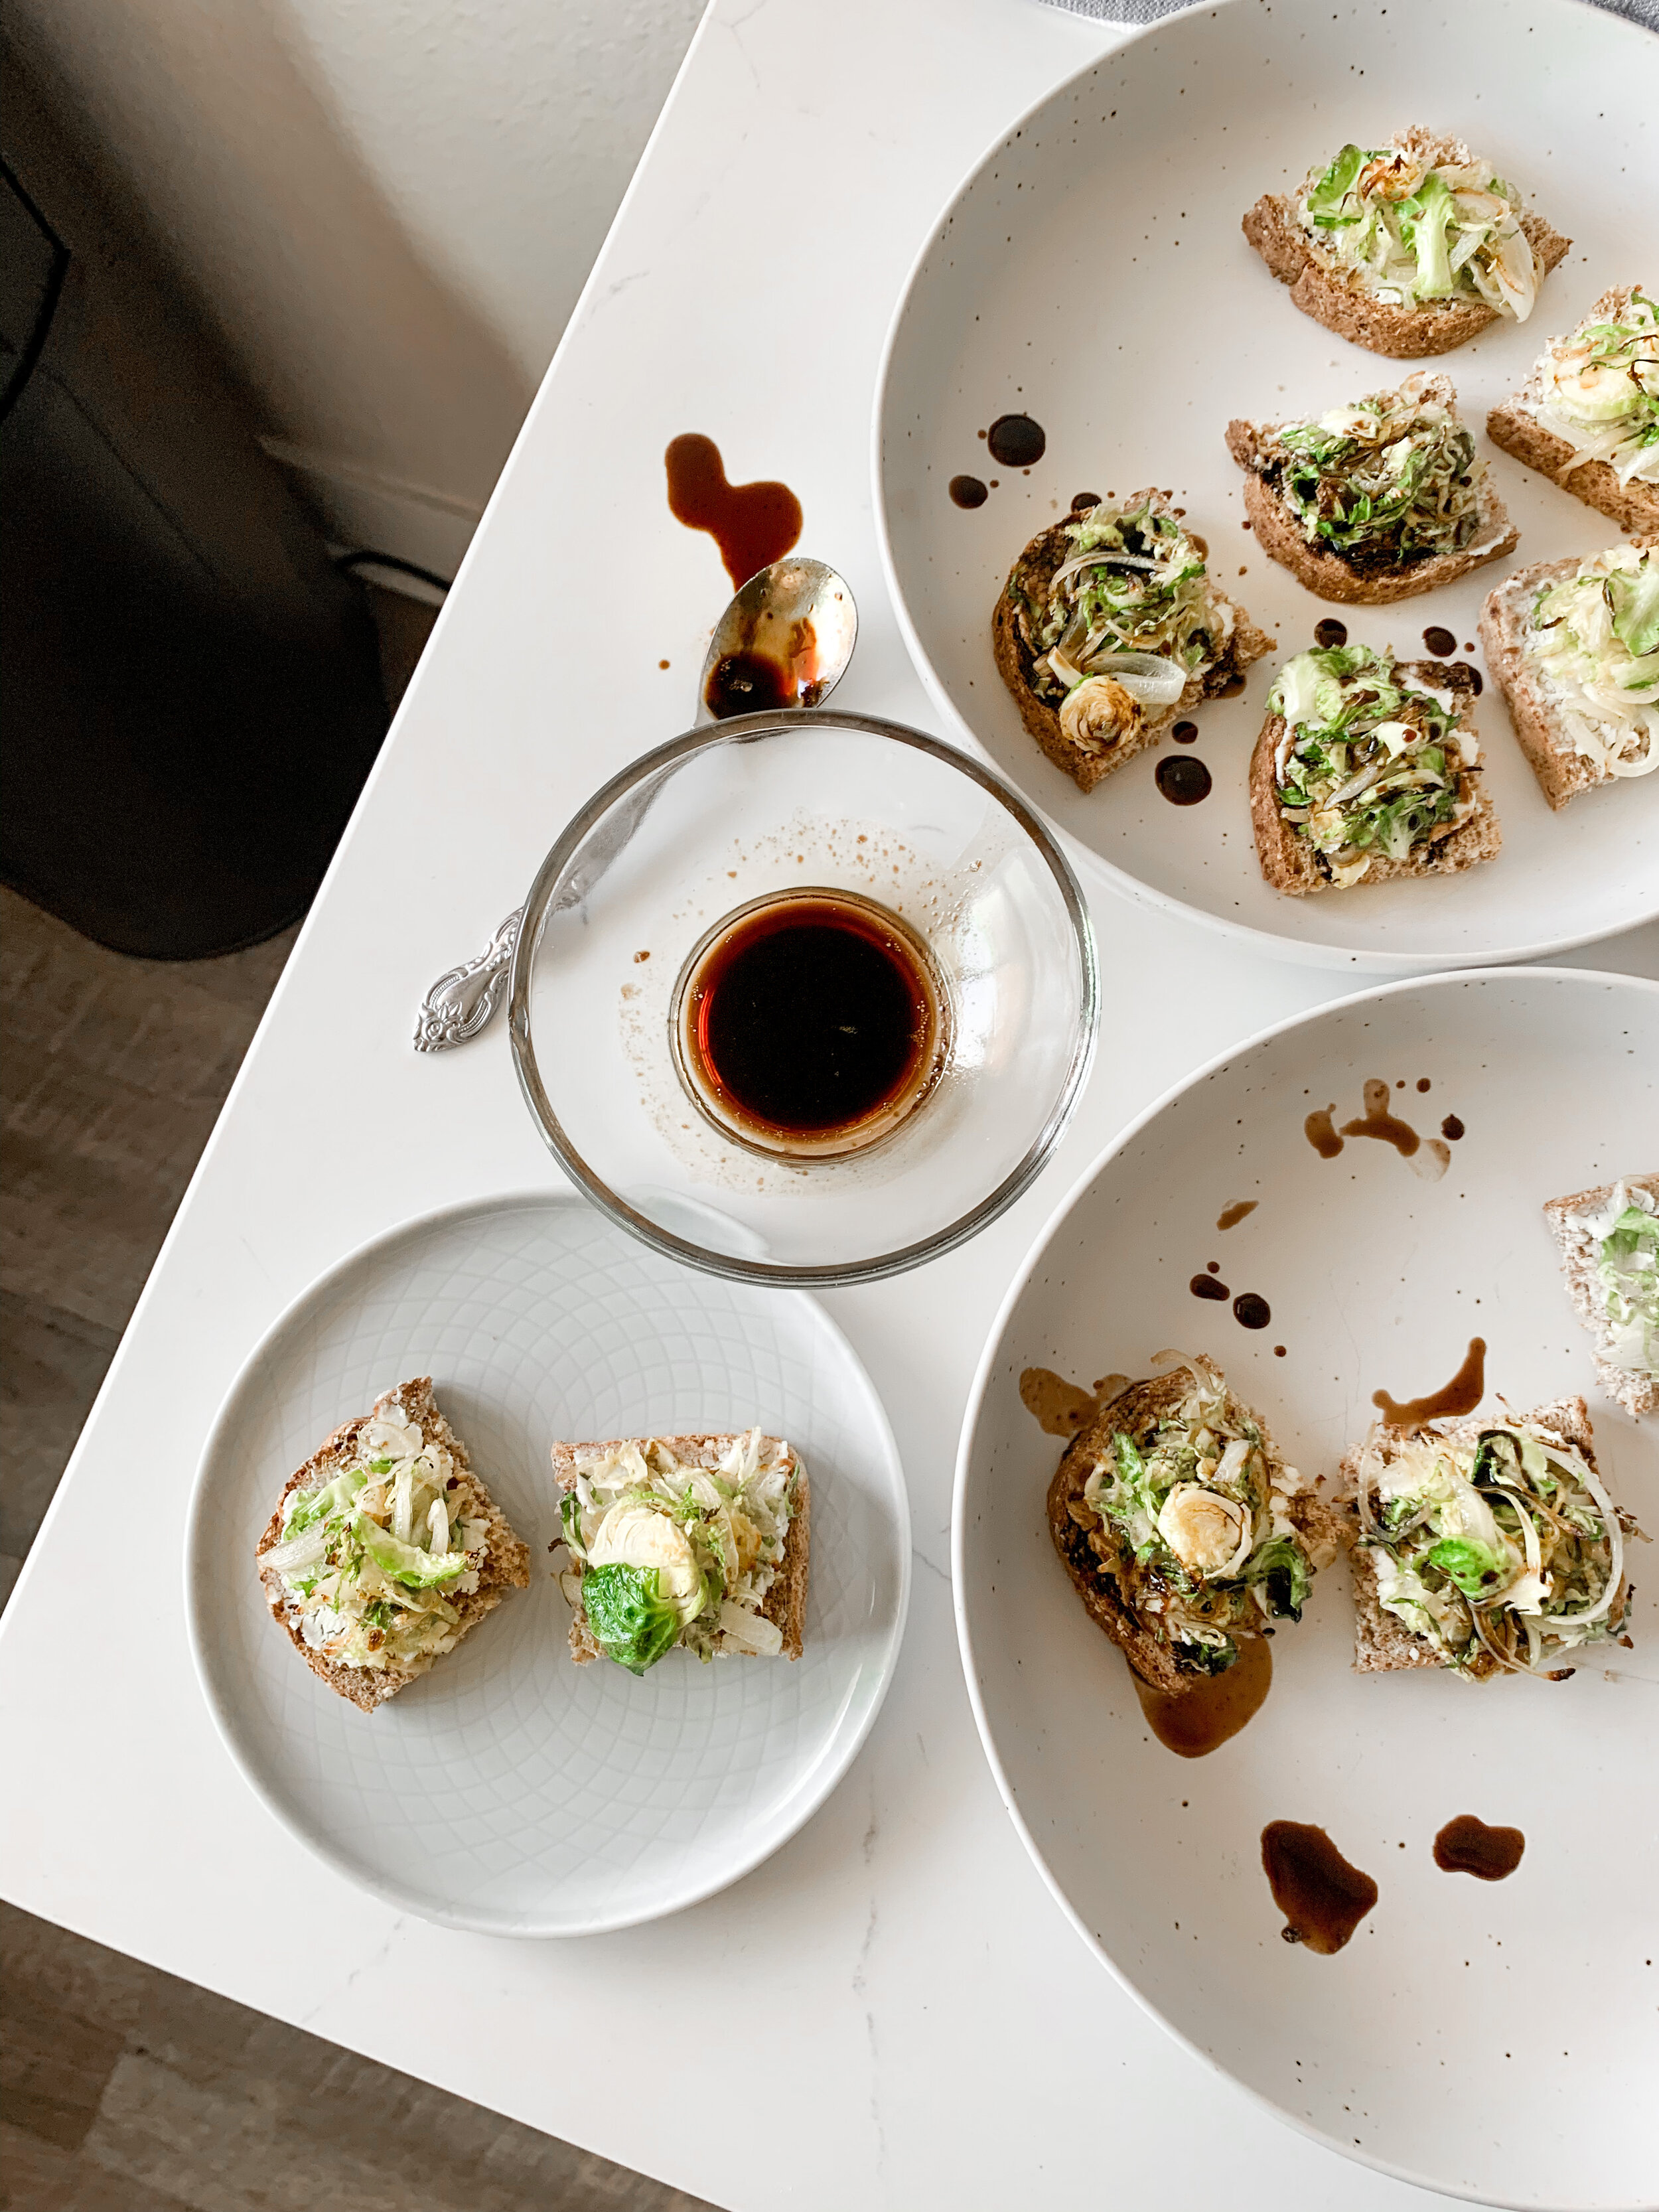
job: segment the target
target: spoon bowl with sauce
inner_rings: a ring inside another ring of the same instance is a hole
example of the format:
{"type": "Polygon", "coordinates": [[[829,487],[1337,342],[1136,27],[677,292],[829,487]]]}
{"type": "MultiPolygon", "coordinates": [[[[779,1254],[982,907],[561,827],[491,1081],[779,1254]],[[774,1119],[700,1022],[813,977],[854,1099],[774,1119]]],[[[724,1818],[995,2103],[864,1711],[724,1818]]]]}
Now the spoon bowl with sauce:
{"type": "Polygon", "coordinates": [[[847,669],[857,640],[857,611],[850,588],[833,567],[812,558],[792,553],[757,571],[733,597],[714,631],[698,682],[698,723],[747,713],[817,708],[824,703],[847,669]]]}

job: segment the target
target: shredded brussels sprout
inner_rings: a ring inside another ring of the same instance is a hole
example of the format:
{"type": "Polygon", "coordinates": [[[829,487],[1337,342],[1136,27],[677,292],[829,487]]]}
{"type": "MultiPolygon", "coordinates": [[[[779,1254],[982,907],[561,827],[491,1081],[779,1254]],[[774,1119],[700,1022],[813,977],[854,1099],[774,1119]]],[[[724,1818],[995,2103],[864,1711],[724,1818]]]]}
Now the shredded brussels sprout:
{"type": "Polygon", "coordinates": [[[1562,482],[1589,460],[1601,460],[1613,468],[1620,483],[1659,483],[1659,302],[1638,289],[1632,289],[1616,314],[1593,314],[1566,336],[1552,343],[1536,366],[1537,413],[1543,424],[1573,448],[1569,461],[1559,472],[1562,482]]]}
{"type": "Polygon", "coordinates": [[[1473,436],[1443,398],[1425,393],[1429,379],[1418,374],[1395,391],[1377,392],[1324,413],[1317,421],[1281,426],[1262,443],[1263,474],[1298,520],[1309,542],[1358,566],[1399,567],[1471,547],[1478,532],[1485,467],[1476,456],[1473,436]]]}
{"type": "Polygon", "coordinates": [[[1464,145],[1453,147],[1449,160],[1432,159],[1428,148],[1407,137],[1374,150],[1346,144],[1322,172],[1310,173],[1296,200],[1297,219],[1341,271],[1381,302],[1411,307],[1440,300],[1479,299],[1505,318],[1524,321],[1532,312],[1542,270],[1522,226],[1520,194],[1464,145]]]}
{"type": "Polygon", "coordinates": [[[1543,585],[1534,600],[1523,645],[1576,751],[1606,777],[1636,777],[1659,769],[1659,550],[1625,544],[1583,560],[1571,574],[1543,585]]]}

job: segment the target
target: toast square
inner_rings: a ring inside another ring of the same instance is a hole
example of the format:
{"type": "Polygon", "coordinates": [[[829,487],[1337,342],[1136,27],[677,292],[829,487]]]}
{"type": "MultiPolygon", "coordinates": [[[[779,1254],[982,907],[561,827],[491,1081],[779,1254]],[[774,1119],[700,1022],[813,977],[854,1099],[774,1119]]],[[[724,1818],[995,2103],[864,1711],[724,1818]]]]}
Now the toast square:
{"type": "MultiPolygon", "coordinates": [[[[419,1428],[423,1442],[441,1445],[449,1452],[456,1474],[469,1480],[488,1529],[488,1545],[476,1589],[451,1600],[462,1620],[454,1643],[463,1641],[510,1590],[528,1586],[530,1554],[473,1468],[464,1443],[438,1407],[430,1376],[421,1376],[378,1397],[371,1413],[343,1424],[286,1482],[273,1514],[255,1550],[258,1562],[283,1539],[285,1505],[290,1493],[324,1486],[353,1464],[359,1437],[370,1419],[402,1418],[419,1428]]],[[[368,1713],[439,1662],[429,1656],[411,1666],[360,1667],[337,1663],[307,1644],[281,1577],[262,1565],[260,1575],[267,1604],[305,1662],[329,1687],[368,1713]]]]}
{"type": "MultiPolygon", "coordinates": [[[[1611,1182],[1547,1201],[1542,1210],[1557,1241],[1568,1291],[1575,1310],[1592,1340],[1592,1354],[1598,1379],[1608,1395],[1634,1417],[1659,1410],[1659,1380],[1619,1366],[1607,1355],[1609,1334],[1605,1310],[1598,1291],[1595,1242],[1580,1225],[1577,1218],[1607,1205],[1616,1186],[1611,1182]]],[[[1659,1203],[1659,1173],[1623,1177],[1626,1188],[1639,1188],[1659,1203]]]]}
{"type": "MultiPolygon", "coordinates": [[[[1553,477],[1568,492],[1605,514],[1626,531],[1645,537],[1659,536],[1659,485],[1634,480],[1621,485],[1616,470],[1604,459],[1576,460],[1574,446],[1539,418],[1544,390],[1541,357],[1516,395],[1489,412],[1486,428],[1491,441],[1534,471],[1553,477]]],[[[1622,318],[1630,305],[1634,285],[1613,288],[1598,297],[1583,321],[1587,324],[1622,318]]]]}

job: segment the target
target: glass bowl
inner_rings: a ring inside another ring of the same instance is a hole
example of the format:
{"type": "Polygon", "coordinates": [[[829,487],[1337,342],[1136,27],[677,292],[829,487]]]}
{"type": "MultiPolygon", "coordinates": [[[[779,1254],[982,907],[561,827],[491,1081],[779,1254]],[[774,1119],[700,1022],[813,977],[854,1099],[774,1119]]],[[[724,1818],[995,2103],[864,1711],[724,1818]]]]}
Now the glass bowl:
{"type": "Polygon", "coordinates": [[[951,746],[897,723],[823,709],[741,716],[693,731],[645,756],[604,787],[570,823],[544,862],[528,896],[511,973],[509,1026],[521,1091],[547,1144],[573,1181],[618,1225],[686,1264],[731,1279],[803,1286],[854,1283],[902,1273],[965,1242],[1008,1207],[1040,1172],[1073,1112],[1092,1058],[1097,1018],[1097,972],[1089,914],[1070,866],[1037,818],[994,773],[951,746]],[[800,1150],[726,1115],[686,1066],[684,996],[726,921],[758,902],[805,893],[887,921],[893,939],[920,951],[937,1005],[926,1081],[912,1083],[875,1132],[867,1119],[849,1150],[800,1150]]]}

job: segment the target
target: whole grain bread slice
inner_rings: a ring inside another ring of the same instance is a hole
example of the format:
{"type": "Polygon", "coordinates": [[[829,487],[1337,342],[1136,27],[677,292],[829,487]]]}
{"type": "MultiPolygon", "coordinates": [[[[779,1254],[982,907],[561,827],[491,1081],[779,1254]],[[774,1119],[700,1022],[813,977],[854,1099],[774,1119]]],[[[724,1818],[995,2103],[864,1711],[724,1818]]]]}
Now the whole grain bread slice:
{"type": "MultiPolygon", "coordinates": [[[[781,1559],[759,1612],[777,1627],[782,1638],[781,1656],[797,1661],[803,1652],[806,1620],[811,1537],[811,1490],[805,1465],[797,1454],[797,1500],[787,1529],[781,1559]]],[[[662,1443],[684,1465],[715,1468],[738,1439],[738,1432],[685,1434],[589,1443],[556,1442],[551,1448],[552,1469],[562,1492],[574,1489],[580,1462],[618,1449],[624,1443],[662,1443]]],[[[588,1629],[585,1613],[579,1606],[574,1609],[568,1638],[574,1662],[583,1665],[604,1656],[588,1629]]],[[[785,1449],[782,1439],[763,1434],[760,1441],[763,1453],[785,1449]]],[[[580,1583],[583,1564],[572,1555],[571,1566],[580,1583]]]]}
{"type": "MultiPolygon", "coordinates": [[[[1073,743],[1062,728],[1058,709],[1035,690],[1032,678],[1036,658],[1021,629],[1017,592],[1023,591],[1039,605],[1046,601],[1051,579],[1073,550],[1063,521],[1038,532],[1024,549],[998,599],[993,617],[993,646],[997,667],[1017,705],[1024,726],[1049,759],[1085,792],[1162,738],[1178,717],[1204,700],[1219,696],[1241,679],[1249,665],[1273,649],[1273,639],[1255,626],[1244,609],[1212,586],[1212,599],[1233,610],[1233,626],[1223,655],[1201,676],[1190,677],[1177,702],[1165,709],[1146,711],[1141,726],[1104,752],[1092,753],[1073,743]]],[[[1169,512],[1164,494],[1149,488],[1112,505],[1126,514],[1149,503],[1158,512],[1169,512]]]]}
{"type": "MultiPolygon", "coordinates": [[[[1270,557],[1286,568],[1316,597],[1339,604],[1387,604],[1422,594],[1457,580],[1477,566],[1514,550],[1519,537],[1489,476],[1483,476],[1479,490],[1475,532],[1467,550],[1429,556],[1392,567],[1377,562],[1357,565],[1341,554],[1311,542],[1277,483],[1280,458],[1273,441],[1284,424],[1266,426],[1236,418],[1228,424],[1225,439],[1231,456],[1245,472],[1244,501],[1256,539],[1270,557]]],[[[1455,411],[1456,394],[1449,379],[1438,375],[1423,381],[1420,398],[1455,411]]]]}
{"type": "MultiPolygon", "coordinates": [[[[1183,1397],[1192,1380],[1184,1370],[1131,1383],[1107,1402],[1067,1445],[1046,1495],[1050,1538],[1089,1615],[1122,1650],[1140,1679],[1164,1694],[1180,1695],[1206,1678],[1179,1665],[1168,1639],[1152,1620],[1137,1610],[1122,1577],[1125,1562],[1122,1544],[1111,1526],[1085,1506],[1084,1492],[1097,1461],[1109,1450],[1117,1431],[1141,1439],[1183,1397]]],[[[1313,1546],[1331,1553],[1345,1540],[1340,1511],[1311,1489],[1293,1494],[1285,1501],[1288,1516],[1313,1546]]],[[[1252,1414],[1262,1433],[1271,1467],[1283,1466],[1283,1460],[1260,1415],[1252,1414]]],[[[1229,1389],[1225,1406],[1234,1418],[1246,1410],[1229,1389]]]]}
{"type": "MultiPolygon", "coordinates": [[[[1408,307],[1379,301],[1301,228],[1291,196],[1272,192],[1262,197],[1242,218],[1243,234],[1276,277],[1290,288],[1292,303],[1322,325],[1376,353],[1392,358],[1413,359],[1444,353],[1463,343],[1498,319],[1498,312],[1480,299],[1457,298],[1408,307]]],[[[1572,243],[1529,210],[1520,216],[1521,226],[1546,274],[1559,263],[1572,243]]],[[[1468,150],[1459,141],[1415,126],[1394,143],[1436,161],[1468,159],[1468,150]]]]}
{"type": "MultiPolygon", "coordinates": [[[[1483,1649],[1466,1668],[1454,1669],[1432,1642],[1380,1604],[1372,1548],[1359,1543],[1360,1524],[1356,1509],[1351,1506],[1343,1515],[1344,1538],[1350,1547],[1355,1598],[1355,1671],[1362,1673],[1433,1668],[1455,1671],[1481,1681],[1505,1670],[1483,1649]]],[[[1383,1448],[1386,1463],[1388,1443],[1417,1432],[1454,1438],[1475,1437],[1493,1424],[1489,1417],[1425,1425],[1419,1431],[1395,1430],[1380,1422],[1343,1458],[1340,1484],[1350,1500],[1358,1496],[1361,1456],[1374,1442],[1383,1448]]],[[[1582,1396],[1550,1401],[1521,1418],[1537,1422],[1582,1451],[1593,1470],[1595,1466],[1591,1422],[1582,1396]]]]}
{"type": "MultiPolygon", "coordinates": [[[[1269,714],[1253,751],[1249,781],[1251,814],[1259,863],[1267,883],[1290,896],[1302,896],[1337,888],[1322,869],[1313,847],[1284,817],[1278,799],[1274,758],[1285,726],[1281,716],[1269,714]]],[[[1497,857],[1503,842],[1496,811],[1481,777],[1474,777],[1474,811],[1449,835],[1428,848],[1415,850],[1404,860],[1374,859],[1365,875],[1346,889],[1357,890],[1376,883],[1454,874],[1497,857]]],[[[1461,726],[1473,732],[1474,674],[1466,665],[1425,660],[1397,664],[1404,675],[1456,695],[1461,726]]]]}
{"type": "MultiPolygon", "coordinates": [[[[448,1450],[457,1473],[469,1477],[488,1528],[488,1546],[476,1590],[449,1600],[462,1618],[457,1642],[465,1638],[512,1589],[528,1586],[530,1554],[472,1466],[465,1445],[438,1407],[430,1376],[420,1376],[379,1396],[371,1412],[342,1425],[285,1483],[275,1510],[255,1550],[259,1561],[282,1538],[284,1504],[291,1492],[322,1486],[353,1463],[358,1437],[368,1421],[393,1412],[419,1428],[424,1442],[440,1444],[448,1450]]],[[[297,1615],[289,1611],[284,1586],[276,1571],[261,1567],[261,1582],[270,1609],[306,1663],[327,1686],[365,1711],[372,1711],[438,1662],[430,1656],[410,1666],[388,1665],[382,1668],[351,1667],[332,1662],[305,1643],[297,1615]]]]}
{"type": "MultiPolygon", "coordinates": [[[[1574,447],[1539,418],[1543,396],[1542,362],[1540,359],[1515,397],[1489,412],[1486,428],[1492,442],[1534,471],[1553,477],[1567,491],[1607,515],[1625,530],[1644,535],[1659,534],[1659,484],[1632,482],[1621,485],[1615,470],[1607,460],[1574,461],[1574,447]]],[[[1584,319],[1586,323],[1620,319],[1629,307],[1633,285],[1609,289],[1595,301],[1584,319]]]]}
{"type": "MultiPolygon", "coordinates": [[[[1577,1226],[1576,1217],[1605,1205],[1615,1187],[1609,1182],[1546,1202],[1543,1211],[1559,1244],[1568,1294],[1592,1341],[1592,1354],[1597,1376],[1608,1395],[1635,1417],[1659,1410],[1659,1380],[1616,1365],[1607,1355],[1609,1333],[1599,1290],[1595,1241],[1577,1226]]],[[[1659,1202],[1659,1173],[1624,1177],[1626,1187],[1639,1188],[1659,1202]]]]}
{"type": "Polygon", "coordinates": [[[1480,635],[1487,665],[1504,696],[1517,740],[1552,810],[1560,811],[1575,795],[1613,780],[1575,748],[1526,648],[1534,596],[1544,585],[1575,574],[1582,563],[1575,557],[1552,563],[1536,563],[1515,572],[1486,597],[1480,619],[1480,635]]]}

